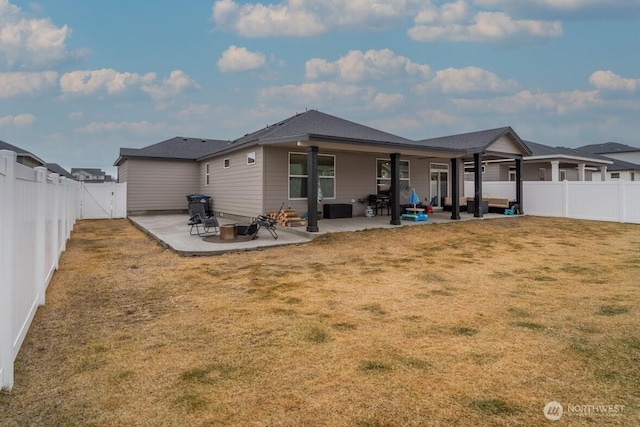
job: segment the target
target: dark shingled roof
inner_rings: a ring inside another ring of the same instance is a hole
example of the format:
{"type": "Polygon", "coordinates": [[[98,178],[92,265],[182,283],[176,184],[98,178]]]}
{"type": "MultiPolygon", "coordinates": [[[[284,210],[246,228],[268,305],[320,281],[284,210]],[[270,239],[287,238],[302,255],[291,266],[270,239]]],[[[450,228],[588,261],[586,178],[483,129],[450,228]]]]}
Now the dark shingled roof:
{"type": "Polygon", "coordinates": [[[414,144],[411,140],[356,123],[314,110],[310,110],[293,116],[275,124],[271,125],[233,141],[233,145],[247,144],[252,142],[267,143],[271,140],[278,141],[285,139],[292,139],[298,136],[332,139],[337,139],[368,142],[366,141],[403,144],[414,144]]]}
{"type": "Polygon", "coordinates": [[[522,145],[523,149],[528,150],[527,145],[520,138],[510,126],[485,130],[455,135],[445,136],[418,141],[419,144],[430,147],[439,148],[439,147],[470,152],[478,152],[487,148],[493,143],[503,136],[509,133],[522,145]]]}
{"type": "Polygon", "coordinates": [[[640,148],[634,147],[627,145],[615,142],[609,142],[605,143],[587,145],[577,148],[577,150],[583,153],[588,154],[607,154],[614,153],[631,152],[635,152],[640,151],[640,148]]]}
{"type": "Polygon", "coordinates": [[[589,154],[580,152],[576,149],[561,147],[553,147],[529,141],[524,141],[527,146],[531,149],[533,157],[540,156],[565,156],[587,158],[591,158],[598,161],[611,161],[612,159],[595,154],[589,154]]]}
{"type": "Polygon", "coordinates": [[[46,165],[44,161],[32,153],[19,147],[13,145],[0,140],[0,150],[6,150],[13,151],[17,153],[18,157],[22,156],[23,157],[29,157],[42,164],[42,165],[46,165]]]}
{"type": "Polygon", "coordinates": [[[607,166],[607,170],[610,171],[615,171],[636,170],[640,170],[640,165],[637,164],[611,158],[608,159],[614,162],[613,163],[613,164],[607,166]]]}
{"type": "Polygon", "coordinates": [[[46,167],[50,172],[58,174],[61,176],[71,179],[75,179],[76,178],[62,167],[56,163],[48,163],[47,162],[46,167]]]}
{"type": "Polygon", "coordinates": [[[116,161],[115,166],[123,159],[131,157],[138,158],[175,159],[184,160],[195,160],[201,157],[215,152],[225,148],[229,145],[230,141],[198,138],[190,138],[178,136],[140,149],[128,148],[121,148],[119,157],[116,161]]]}

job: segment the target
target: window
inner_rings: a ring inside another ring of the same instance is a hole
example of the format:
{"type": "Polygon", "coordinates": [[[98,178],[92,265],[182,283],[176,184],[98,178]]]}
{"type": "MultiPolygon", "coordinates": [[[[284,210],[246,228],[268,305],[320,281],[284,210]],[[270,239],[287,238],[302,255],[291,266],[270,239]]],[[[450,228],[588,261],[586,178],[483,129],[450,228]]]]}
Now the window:
{"type": "Polygon", "coordinates": [[[247,165],[252,165],[256,163],[256,154],[255,152],[251,152],[247,154],[247,165]]]}
{"type": "Polygon", "coordinates": [[[565,170],[560,170],[560,181],[566,181],[567,179],[567,171],[565,170]]]}
{"type": "MultiPolygon", "coordinates": [[[[377,192],[382,193],[389,192],[391,184],[391,162],[387,159],[377,159],[377,192]]],[[[408,190],[410,187],[410,165],[409,161],[400,160],[399,164],[400,186],[400,191],[408,190]]]]}
{"type": "Polygon", "coordinates": [[[635,181],[635,174],[636,173],[632,172],[630,173],[631,177],[630,175],[630,181],[635,181]]]}
{"type": "Polygon", "coordinates": [[[207,163],[205,165],[205,186],[209,186],[210,184],[210,165],[211,164],[207,163]]]}
{"type": "MultiPolygon", "coordinates": [[[[299,153],[289,153],[289,199],[307,199],[307,193],[308,171],[307,166],[307,154],[299,153]]],[[[335,156],[331,155],[322,155],[318,154],[318,180],[323,199],[335,199],[335,156]]]]}
{"type": "Polygon", "coordinates": [[[539,168],[539,181],[545,181],[546,179],[546,169],[544,168],[539,168]]]}
{"type": "Polygon", "coordinates": [[[230,167],[230,158],[225,158],[223,161],[223,166],[225,169],[230,167]]]}
{"type": "Polygon", "coordinates": [[[620,173],[614,172],[612,172],[611,175],[611,179],[619,179],[620,177],[620,173]]]}

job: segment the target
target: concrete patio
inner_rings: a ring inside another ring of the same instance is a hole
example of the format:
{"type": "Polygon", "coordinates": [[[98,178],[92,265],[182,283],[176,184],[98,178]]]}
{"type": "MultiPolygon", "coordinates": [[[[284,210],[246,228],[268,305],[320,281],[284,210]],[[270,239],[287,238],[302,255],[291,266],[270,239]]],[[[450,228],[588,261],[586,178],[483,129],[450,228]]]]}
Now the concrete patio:
{"type": "MultiPolygon", "coordinates": [[[[335,219],[324,219],[319,221],[319,232],[315,233],[306,232],[306,227],[290,227],[278,226],[277,231],[279,238],[275,239],[265,230],[261,230],[255,240],[219,243],[204,241],[202,237],[189,235],[188,215],[171,215],[133,216],[129,217],[130,221],[149,235],[157,240],[164,246],[183,256],[195,256],[214,255],[231,252],[254,250],[276,246],[304,244],[323,234],[341,232],[351,232],[377,228],[394,228],[406,226],[427,226],[431,224],[454,222],[450,218],[451,212],[436,211],[430,215],[427,222],[422,221],[418,222],[403,220],[401,225],[390,225],[390,216],[362,217],[335,219]]],[[[484,218],[476,218],[471,214],[462,212],[460,221],[496,218],[505,217],[500,214],[484,214],[484,218]]],[[[223,218],[218,218],[220,225],[239,223],[242,222],[223,218]]]]}

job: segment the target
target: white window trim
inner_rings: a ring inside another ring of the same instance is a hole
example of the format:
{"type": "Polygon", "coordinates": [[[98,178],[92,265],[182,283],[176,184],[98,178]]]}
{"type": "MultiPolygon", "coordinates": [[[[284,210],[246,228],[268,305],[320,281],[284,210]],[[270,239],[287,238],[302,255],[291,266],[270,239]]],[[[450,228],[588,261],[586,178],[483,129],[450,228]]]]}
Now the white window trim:
{"type": "MultiPolygon", "coordinates": [[[[291,154],[308,156],[308,153],[298,152],[289,152],[288,155],[287,169],[288,175],[287,182],[288,196],[288,200],[307,200],[307,197],[301,198],[292,198],[290,192],[291,188],[290,183],[290,178],[307,178],[308,180],[308,175],[290,175],[291,154]]],[[[334,200],[337,198],[336,191],[337,184],[336,169],[337,169],[336,162],[336,155],[326,154],[318,154],[318,156],[331,157],[333,158],[334,173],[334,177],[318,177],[318,183],[320,179],[333,179],[333,197],[325,197],[323,194],[323,199],[330,200],[334,200]]]]}
{"type": "Polygon", "coordinates": [[[224,158],[223,161],[223,168],[226,169],[230,168],[230,158],[224,158]]]}
{"type": "Polygon", "coordinates": [[[560,169],[559,172],[559,179],[560,181],[564,181],[567,180],[567,170],[565,169],[560,169]],[[564,179],[563,177],[564,174],[564,179]]]}
{"type": "Polygon", "coordinates": [[[206,163],[205,166],[205,186],[210,186],[210,163],[206,163]]]}
{"type": "Polygon", "coordinates": [[[247,154],[247,165],[251,165],[251,166],[256,164],[256,152],[250,152],[248,153],[247,154]]]}

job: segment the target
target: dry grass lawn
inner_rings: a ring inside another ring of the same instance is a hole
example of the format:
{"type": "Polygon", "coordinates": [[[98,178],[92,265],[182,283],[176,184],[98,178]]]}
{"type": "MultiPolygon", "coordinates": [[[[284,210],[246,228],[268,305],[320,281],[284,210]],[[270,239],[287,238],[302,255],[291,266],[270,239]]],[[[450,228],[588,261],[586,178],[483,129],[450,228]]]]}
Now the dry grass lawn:
{"type": "Polygon", "coordinates": [[[0,424],[11,426],[166,426],[409,426],[436,425],[480,426],[549,425],[542,407],[552,399],[566,405],[612,404],[625,405],[621,416],[563,417],[556,425],[640,425],[640,225],[522,217],[328,235],[309,244],[212,257],[182,258],[161,247],[126,221],[79,221],[47,293],[47,304],[40,308],[17,360],[14,391],[0,395],[0,424]]]}

